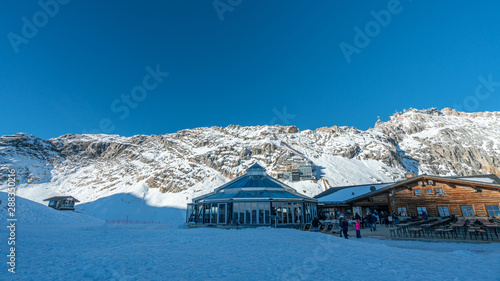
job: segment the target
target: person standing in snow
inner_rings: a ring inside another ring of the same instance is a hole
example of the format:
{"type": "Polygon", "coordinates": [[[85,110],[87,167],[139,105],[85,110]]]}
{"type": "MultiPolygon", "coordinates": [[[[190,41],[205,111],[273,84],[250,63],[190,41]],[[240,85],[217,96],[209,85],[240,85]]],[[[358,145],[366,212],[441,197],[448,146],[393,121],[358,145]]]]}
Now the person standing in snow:
{"type": "Polygon", "coordinates": [[[341,226],[344,237],[344,238],[348,239],[348,233],[347,235],[348,229],[348,222],[347,220],[343,220],[341,226]]]}
{"type": "Polygon", "coordinates": [[[367,216],[365,218],[366,222],[370,228],[370,231],[373,231],[372,225],[373,223],[373,218],[372,214],[367,214],[367,216]]]}
{"type": "Polygon", "coordinates": [[[393,221],[394,221],[394,225],[400,224],[399,223],[399,218],[396,212],[394,211],[392,215],[393,221]]]}
{"type": "Polygon", "coordinates": [[[361,231],[361,224],[359,220],[356,220],[355,226],[356,234],[356,238],[361,238],[360,229],[361,231]]]}
{"type": "Polygon", "coordinates": [[[311,224],[312,224],[313,230],[314,232],[318,232],[319,228],[318,230],[319,225],[323,225],[319,220],[317,216],[315,216],[311,224]]]}
{"type": "Polygon", "coordinates": [[[427,220],[428,219],[428,215],[427,215],[426,211],[423,211],[422,216],[423,220],[427,220]]]}
{"type": "Polygon", "coordinates": [[[357,220],[361,220],[361,217],[356,211],[355,216],[356,221],[357,220]]]}

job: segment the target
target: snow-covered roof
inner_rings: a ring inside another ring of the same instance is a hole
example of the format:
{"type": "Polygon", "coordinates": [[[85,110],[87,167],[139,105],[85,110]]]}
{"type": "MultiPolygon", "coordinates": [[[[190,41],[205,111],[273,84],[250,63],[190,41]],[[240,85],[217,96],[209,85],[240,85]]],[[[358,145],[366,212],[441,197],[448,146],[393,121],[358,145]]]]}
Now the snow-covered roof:
{"type": "Polygon", "coordinates": [[[494,183],[496,182],[492,179],[490,178],[482,178],[476,177],[473,177],[469,178],[457,178],[460,179],[474,181],[482,182],[487,183],[494,183]]]}
{"type": "Polygon", "coordinates": [[[337,191],[328,195],[318,198],[318,203],[325,202],[343,202],[359,196],[365,195],[366,194],[380,189],[395,183],[383,183],[381,184],[370,184],[341,188],[337,191]]]}
{"type": "Polygon", "coordinates": [[[500,184],[500,179],[497,175],[493,174],[484,174],[486,175],[481,175],[462,177],[453,177],[455,178],[465,180],[481,182],[486,183],[500,184]]]}

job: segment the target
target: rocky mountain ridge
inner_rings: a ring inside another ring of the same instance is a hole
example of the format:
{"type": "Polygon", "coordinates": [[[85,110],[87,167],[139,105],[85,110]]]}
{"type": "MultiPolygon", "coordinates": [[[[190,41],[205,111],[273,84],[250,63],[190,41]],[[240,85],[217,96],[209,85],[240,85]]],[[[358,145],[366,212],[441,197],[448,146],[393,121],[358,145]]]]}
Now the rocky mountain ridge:
{"type": "Polygon", "coordinates": [[[318,180],[288,183],[302,193],[312,196],[332,186],[394,181],[402,179],[405,172],[446,176],[461,176],[491,173],[500,175],[500,112],[488,112],[466,113],[446,108],[442,110],[433,109],[421,110],[412,109],[394,114],[387,122],[378,121],[373,128],[364,131],[351,127],[328,127],[301,131],[293,126],[262,126],[244,127],[232,125],[225,127],[196,128],[163,135],[122,137],[117,135],[78,135],[70,134],[46,140],[23,133],[0,137],[0,182],[4,182],[7,168],[16,170],[20,183],[19,191],[36,200],[45,195],[71,194],[82,201],[87,202],[117,193],[136,193],[158,205],[176,205],[181,206],[194,197],[212,190],[219,185],[242,174],[248,166],[257,161],[267,169],[268,173],[276,177],[278,172],[288,169],[297,161],[312,161],[318,170],[318,180]]]}

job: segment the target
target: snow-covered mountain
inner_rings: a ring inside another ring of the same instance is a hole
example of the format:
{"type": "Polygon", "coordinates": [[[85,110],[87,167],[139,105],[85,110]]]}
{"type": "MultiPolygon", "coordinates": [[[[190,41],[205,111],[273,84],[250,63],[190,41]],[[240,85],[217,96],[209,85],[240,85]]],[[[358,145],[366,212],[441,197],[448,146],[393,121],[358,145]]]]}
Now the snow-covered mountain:
{"type": "Polygon", "coordinates": [[[318,167],[318,180],[288,183],[302,193],[312,196],[332,186],[336,186],[393,181],[402,179],[405,172],[446,176],[457,175],[462,176],[489,173],[500,175],[500,112],[463,113],[448,108],[441,110],[434,109],[422,110],[411,109],[394,115],[386,122],[377,122],[374,127],[364,131],[351,127],[329,127],[300,131],[294,126],[263,126],[245,127],[237,126],[201,128],[183,130],[173,134],[125,137],[114,135],[76,135],[70,134],[45,140],[24,133],[0,137],[0,165],[3,169],[0,175],[0,182],[6,182],[7,168],[15,169],[20,180],[18,194],[39,202],[43,199],[55,195],[72,195],[84,203],[117,194],[127,193],[143,199],[151,206],[168,206],[185,208],[185,203],[240,175],[248,166],[257,161],[266,168],[271,175],[277,176],[278,172],[298,161],[310,160],[318,167]]]}

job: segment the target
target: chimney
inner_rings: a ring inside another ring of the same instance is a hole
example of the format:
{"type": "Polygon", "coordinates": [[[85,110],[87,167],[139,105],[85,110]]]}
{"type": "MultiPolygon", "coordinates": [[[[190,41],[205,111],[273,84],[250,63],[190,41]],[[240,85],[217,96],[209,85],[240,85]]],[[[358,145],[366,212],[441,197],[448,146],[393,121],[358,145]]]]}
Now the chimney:
{"type": "Polygon", "coordinates": [[[405,178],[408,179],[415,177],[415,174],[412,172],[407,172],[409,173],[405,173],[405,178]]]}

